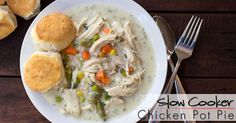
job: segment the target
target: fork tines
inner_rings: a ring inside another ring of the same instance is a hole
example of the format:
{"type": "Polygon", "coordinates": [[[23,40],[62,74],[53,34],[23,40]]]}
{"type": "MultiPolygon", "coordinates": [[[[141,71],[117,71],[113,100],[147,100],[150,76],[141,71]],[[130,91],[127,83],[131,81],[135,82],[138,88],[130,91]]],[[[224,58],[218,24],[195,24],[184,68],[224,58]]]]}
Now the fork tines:
{"type": "Polygon", "coordinates": [[[202,19],[199,17],[193,15],[190,20],[182,35],[181,36],[179,43],[182,43],[188,46],[194,47],[192,46],[194,46],[198,36],[202,23],[203,19],[202,19]]]}

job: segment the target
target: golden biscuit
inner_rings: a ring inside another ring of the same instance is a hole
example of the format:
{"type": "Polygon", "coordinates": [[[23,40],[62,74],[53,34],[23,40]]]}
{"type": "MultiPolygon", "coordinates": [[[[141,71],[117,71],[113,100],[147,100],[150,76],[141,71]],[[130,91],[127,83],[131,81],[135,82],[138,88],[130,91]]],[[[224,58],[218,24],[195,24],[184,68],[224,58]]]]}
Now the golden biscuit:
{"type": "Polygon", "coordinates": [[[59,83],[64,79],[64,70],[60,54],[59,53],[49,52],[37,52],[33,54],[26,63],[24,67],[24,79],[31,90],[37,91],[44,92],[55,86],[59,83]]]}
{"type": "Polygon", "coordinates": [[[71,19],[67,16],[61,13],[54,13],[44,17],[44,18],[37,23],[36,27],[33,28],[32,33],[32,37],[34,38],[34,42],[39,50],[48,51],[60,51],[64,49],[69,46],[76,36],[76,28],[73,23],[71,19]]]}

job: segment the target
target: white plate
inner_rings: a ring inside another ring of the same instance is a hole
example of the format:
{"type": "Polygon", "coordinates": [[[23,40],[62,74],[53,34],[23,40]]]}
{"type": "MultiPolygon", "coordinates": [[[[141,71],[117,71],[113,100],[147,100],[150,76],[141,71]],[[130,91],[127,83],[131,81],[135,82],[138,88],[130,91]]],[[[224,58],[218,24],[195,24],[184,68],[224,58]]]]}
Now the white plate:
{"type": "MultiPolygon", "coordinates": [[[[144,29],[154,49],[156,60],[156,76],[153,80],[152,85],[149,90],[147,95],[137,107],[136,109],[130,112],[126,115],[123,115],[119,117],[110,118],[106,122],[118,123],[123,122],[132,123],[138,121],[139,119],[137,115],[138,111],[142,109],[150,109],[154,104],[158,98],[162,90],[165,81],[167,70],[167,62],[166,51],[164,43],[163,38],[159,30],[151,16],[138,4],[131,0],[57,0],[48,6],[38,15],[29,28],[25,36],[22,46],[20,57],[20,64],[21,76],[25,75],[24,74],[23,69],[26,61],[36,50],[31,37],[31,30],[40,19],[44,16],[50,13],[55,12],[62,12],[72,7],[86,4],[86,5],[98,3],[101,4],[109,4],[117,7],[133,15],[139,22],[144,29]]],[[[23,77],[22,78],[23,84],[26,91],[31,101],[41,114],[47,118],[50,121],[54,123],[70,123],[87,122],[91,123],[94,121],[85,121],[77,118],[73,118],[73,117],[60,114],[59,112],[42,97],[42,94],[35,92],[31,91],[25,83],[23,77]]]]}

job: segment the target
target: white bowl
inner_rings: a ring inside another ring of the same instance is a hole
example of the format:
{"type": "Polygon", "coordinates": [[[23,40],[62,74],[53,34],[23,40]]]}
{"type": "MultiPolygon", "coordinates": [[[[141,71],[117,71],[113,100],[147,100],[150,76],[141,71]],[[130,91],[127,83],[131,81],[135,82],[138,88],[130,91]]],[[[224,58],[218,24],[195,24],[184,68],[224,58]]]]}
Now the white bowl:
{"type": "MultiPolygon", "coordinates": [[[[163,88],[166,77],[167,69],[167,59],[166,50],[163,38],[161,34],[159,29],[150,15],[138,4],[131,0],[56,0],[44,9],[35,19],[32,23],[27,32],[24,39],[21,50],[20,59],[20,64],[21,76],[25,75],[23,70],[24,64],[29,57],[36,51],[35,47],[32,41],[31,34],[30,35],[31,30],[40,19],[44,16],[50,13],[55,12],[62,12],[72,7],[86,4],[86,5],[99,3],[100,4],[107,4],[115,6],[133,15],[145,30],[149,39],[150,40],[154,50],[154,55],[156,59],[156,76],[153,80],[152,84],[147,94],[140,103],[134,110],[130,112],[125,115],[121,115],[120,117],[109,118],[106,122],[118,123],[123,122],[132,123],[137,121],[140,119],[137,115],[139,110],[144,109],[151,109],[154,104],[157,100],[163,88]]],[[[86,121],[76,118],[69,116],[64,115],[59,113],[54,106],[50,105],[43,97],[42,94],[35,92],[31,91],[26,84],[22,76],[22,81],[25,89],[30,99],[33,104],[43,116],[44,116],[50,121],[54,123],[70,123],[87,122],[92,123],[95,121],[86,121]]]]}

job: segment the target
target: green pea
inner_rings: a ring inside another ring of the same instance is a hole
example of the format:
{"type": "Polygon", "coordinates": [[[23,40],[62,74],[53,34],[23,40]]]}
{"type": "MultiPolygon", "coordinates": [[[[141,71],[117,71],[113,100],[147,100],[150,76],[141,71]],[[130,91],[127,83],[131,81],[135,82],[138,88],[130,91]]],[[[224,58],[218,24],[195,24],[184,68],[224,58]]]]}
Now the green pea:
{"type": "Polygon", "coordinates": [[[77,90],[77,92],[76,92],[78,96],[83,96],[83,92],[81,90],[77,90]]]}
{"type": "Polygon", "coordinates": [[[81,96],[80,97],[80,102],[83,102],[81,103],[85,102],[85,97],[81,96]]]}
{"type": "Polygon", "coordinates": [[[97,85],[93,85],[92,88],[93,91],[98,91],[99,89],[97,85]]]}
{"type": "Polygon", "coordinates": [[[82,72],[78,72],[77,79],[78,77],[81,81],[84,77],[84,73],[82,72]]]}
{"type": "Polygon", "coordinates": [[[56,96],[55,99],[56,102],[58,103],[62,102],[62,98],[60,96],[56,96]]]}

